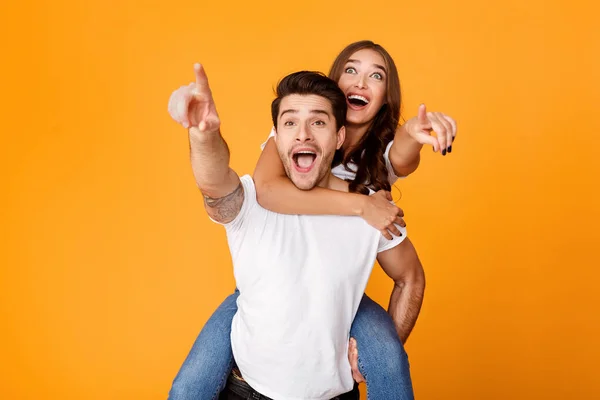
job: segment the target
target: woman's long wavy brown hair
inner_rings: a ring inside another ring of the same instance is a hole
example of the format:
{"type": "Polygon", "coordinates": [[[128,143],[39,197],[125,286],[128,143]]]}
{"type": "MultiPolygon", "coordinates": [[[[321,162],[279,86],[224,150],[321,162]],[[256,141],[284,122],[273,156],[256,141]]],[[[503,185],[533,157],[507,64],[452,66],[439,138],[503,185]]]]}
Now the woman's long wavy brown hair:
{"type": "Polygon", "coordinates": [[[368,188],[376,191],[383,189],[390,191],[391,187],[388,177],[388,171],[383,157],[386,147],[393,138],[400,119],[401,97],[400,83],[396,66],[391,56],[382,46],[371,41],[366,40],[352,43],[342,50],[335,60],[329,72],[329,77],[338,83],[345,66],[351,55],[362,49],[371,49],[379,53],[384,60],[387,71],[386,82],[386,100],[366,132],[354,148],[345,156],[339,151],[334,159],[334,165],[343,163],[347,169],[350,161],[358,166],[355,179],[349,185],[349,191],[368,194],[368,188]]]}

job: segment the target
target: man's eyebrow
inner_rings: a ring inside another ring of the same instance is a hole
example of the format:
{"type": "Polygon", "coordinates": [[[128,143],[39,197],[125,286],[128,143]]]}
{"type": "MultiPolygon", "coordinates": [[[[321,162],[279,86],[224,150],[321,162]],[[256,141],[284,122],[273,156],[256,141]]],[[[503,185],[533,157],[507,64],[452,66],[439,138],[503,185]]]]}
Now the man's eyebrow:
{"type": "Polygon", "coordinates": [[[289,113],[298,113],[298,110],[294,109],[287,109],[283,111],[282,111],[280,115],[281,118],[284,114],[289,113]]]}
{"type": "Polygon", "coordinates": [[[325,110],[321,109],[314,109],[310,111],[313,114],[323,114],[327,116],[328,117],[330,117],[330,113],[325,110]]]}

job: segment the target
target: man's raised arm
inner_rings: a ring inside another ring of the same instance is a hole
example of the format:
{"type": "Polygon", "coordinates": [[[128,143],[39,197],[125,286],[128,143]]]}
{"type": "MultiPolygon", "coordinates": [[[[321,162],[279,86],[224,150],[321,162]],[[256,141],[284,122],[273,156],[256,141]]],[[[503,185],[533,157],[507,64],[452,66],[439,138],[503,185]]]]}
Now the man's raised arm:
{"type": "Polygon", "coordinates": [[[220,122],[212,96],[205,71],[200,64],[194,64],[196,82],[182,87],[173,92],[169,101],[169,112],[173,119],[188,129],[189,139],[191,164],[196,182],[204,197],[205,207],[210,217],[216,221],[222,223],[231,222],[238,214],[244,201],[244,191],[238,176],[229,166],[229,148],[220,133],[220,122]]]}

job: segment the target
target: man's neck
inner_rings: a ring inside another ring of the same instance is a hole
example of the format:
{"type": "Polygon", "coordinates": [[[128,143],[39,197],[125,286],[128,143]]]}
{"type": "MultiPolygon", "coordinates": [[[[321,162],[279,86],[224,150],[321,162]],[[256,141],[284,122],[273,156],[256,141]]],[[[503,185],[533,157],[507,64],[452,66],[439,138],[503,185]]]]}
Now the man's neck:
{"type": "Polygon", "coordinates": [[[366,133],[372,122],[365,124],[352,124],[348,123],[346,126],[346,137],[343,144],[342,148],[345,156],[355,149],[357,145],[360,140],[366,133]]]}
{"type": "Polygon", "coordinates": [[[317,186],[320,187],[329,189],[334,190],[348,192],[349,190],[348,182],[341,179],[332,174],[330,170],[325,177],[321,180],[317,186]]]}

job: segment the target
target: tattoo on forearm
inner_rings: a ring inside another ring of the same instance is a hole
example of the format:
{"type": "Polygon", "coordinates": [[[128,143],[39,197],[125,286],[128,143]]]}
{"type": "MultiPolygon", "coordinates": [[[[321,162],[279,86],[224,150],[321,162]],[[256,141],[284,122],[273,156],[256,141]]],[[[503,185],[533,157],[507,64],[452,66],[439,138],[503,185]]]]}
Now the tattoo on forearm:
{"type": "Polygon", "coordinates": [[[206,209],[210,216],[215,220],[224,223],[230,222],[238,215],[244,200],[244,191],[241,182],[234,191],[227,195],[219,198],[212,198],[203,194],[206,209]]]}

